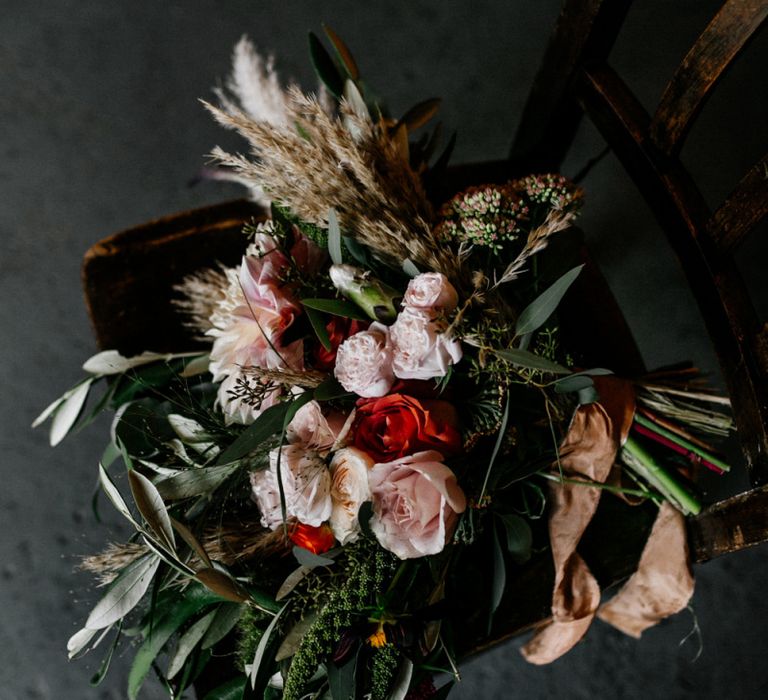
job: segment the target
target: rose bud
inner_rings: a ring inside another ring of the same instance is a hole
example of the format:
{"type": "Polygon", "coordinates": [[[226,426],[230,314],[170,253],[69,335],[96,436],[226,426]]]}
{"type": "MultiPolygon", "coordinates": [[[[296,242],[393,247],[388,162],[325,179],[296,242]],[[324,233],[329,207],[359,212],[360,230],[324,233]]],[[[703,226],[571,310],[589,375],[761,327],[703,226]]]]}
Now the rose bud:
{"type": "Polygon", "coordinates": [[[430,272],[417,275],[409,283],[403,301],[404,305],[429,311],[449,313],[455,309],[458,303],[458,293],[443,273],[430,272]]]}
{"type": "Polygon", "coordinates": [[[332,282],[342,295],[354,303],[373,320],[388,323],[394,321],[397,315],[397,307],[402,296],[398,291],[375,278],[368,272],[350,265],[342,264],[331,266],[329,273],[332,282]]]}

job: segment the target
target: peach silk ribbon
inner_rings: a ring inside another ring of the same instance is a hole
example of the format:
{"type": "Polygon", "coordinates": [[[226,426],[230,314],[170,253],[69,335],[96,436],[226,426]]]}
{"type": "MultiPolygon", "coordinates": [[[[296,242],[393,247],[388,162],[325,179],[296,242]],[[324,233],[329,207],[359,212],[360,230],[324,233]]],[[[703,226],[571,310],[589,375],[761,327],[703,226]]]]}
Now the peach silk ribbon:
{"type": "MultiPolygon", "coordinates": [[[[550,663],[568,651],[583,637],[596,615],[627,634],[638,637],[644,630],[685,607],[694,591],[683,516],[667,503],[662,505],[642,554],[637,570],[610,602],[600,608],[600,587],[576,549],[597,508],[602,489],[573,484],[553,484],[551,488],[551,506],[549,529],[555,573],[551,620],[545,623],[522,649],[523,656],[534,665],[550,663]]],[[[596,378],[601,402],[579,407],[561,447],[561,463],[564,474],[571,479],[584,478],[602,483],[608,479],[619,448],[628,434],[634,414],[634,393],[629,382],[615,378],[596,378]]]]}

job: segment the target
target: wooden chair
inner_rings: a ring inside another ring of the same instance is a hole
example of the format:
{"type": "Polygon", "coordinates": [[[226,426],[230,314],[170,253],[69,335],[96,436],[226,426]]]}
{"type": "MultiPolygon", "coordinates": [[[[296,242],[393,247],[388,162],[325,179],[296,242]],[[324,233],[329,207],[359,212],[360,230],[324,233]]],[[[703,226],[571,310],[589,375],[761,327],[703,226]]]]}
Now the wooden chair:
{"type": "MultiPolygon", "coordinates": [[[[455,167],[434,191],[439,199],[472,184],[502,181],[522,173],[556,171],[568,150],[583,115],[593,121],[650,206],[679,259],[722,365],[753,490],[711,506],[688,524],[693,560],[701,561],[765,541],[768,532],[768,326],[758,319],[732,256],[768,211],[768,160],[764,156],[712,213],[678,157],[685,137],[717,82],[768,16],[768,0],[728,0],[697,39],[670,80],[653,115],[648,114],[607,60],[631,3],[627,0],[566,0],[528,102],[509,158],[500,161],[455,167]]],[[[187,349],[192,341],[161,302],[183,276],[217,259],[233,265],[242,251],[241,223],[263,212],[242,200],[162,219],[104,240],[86,253],[82,279],[98,344],[130,353],[148,349],[160,351],[187,349]]],[[[654,515],[644,508],[631,509],[615,499],[605,499],[581,549],[602,586],[628,576],[634,568],[654,515]]],[[[548,556],[538,556],[510,581],[490,637],[479,622],[462,620],[467,630],[465,653],[473,653],[525,629],[550,614],[552,566],[548,556]]],[[[601,299],[605,315],[597,325],[607,327],[628,373],[643,368],[635,344],[602,277],[593,265],[570,296],[573,309],[591,307],[590,300],[601,299]]],[[[600,350],[598,342],[586,354],[600,350]]]]}

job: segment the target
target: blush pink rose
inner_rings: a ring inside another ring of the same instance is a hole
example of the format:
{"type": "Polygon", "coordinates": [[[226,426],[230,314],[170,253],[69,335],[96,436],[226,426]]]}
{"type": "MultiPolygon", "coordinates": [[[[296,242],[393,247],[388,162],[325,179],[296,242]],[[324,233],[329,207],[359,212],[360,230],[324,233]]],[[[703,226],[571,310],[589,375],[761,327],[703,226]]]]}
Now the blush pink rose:
{"type": "Polygon", "coordinates": [[[448,312],[454,311],[458,303],[458,293],[443,273],[429,272],[420,274],[410,280],[403,301],[404,305],[425,310],[448,312]]]}
{"type": "Polygon", "coordinates": [[[346,416],[338,411],[330,411],[326,416],[323,412],[321,405],[316,401],[311,401],[299,409],[289,424],[286,431],[286,437],[289,443],[298,444],[306,448],[322,453],[328,452],[340,436],[346,424],[346,416]]]}
{"type": "MultiPolygon", "coordinates": [[[[319,453],[304,448],[298,445],[289,445],[280,448],[280,472],[284,490],[287,518],[296,518],[299,522],[316,527],[328,520],[332,510],[330,473],[319,453]]],[[[256,502],[261,513],[261,522],[264,527],[274,530],[282,524],[282,517],[277,472],[278,450],[276,449],[269,454],[270,468],[251,473],[250,478],[253,498],[256,502]]]]}
{"type": "Polygon", "coordinates": [[[446,334],[438,321],[434,319],[430,312],[412,307],[405,307],[400,313],[390,329],[390,336],[392,348],[392,366],[395,376],[401,379],[416,379],[423,380],[441,377],[447,374],[449,366],[458,362],[463,355],[460,342],[446,334]]]}
{"type": "Polygon", "coordinates": [[[466,509],[466,498],[453,473],[442,461],[442,455],[435,451],[423,451],[388,463],[376,464],[369,473],[369,482],[373,505],[373,515],[370,522],[371,529],[382,547],[392,552],[401,559],[416,558],[441,552],[453,533],[460,513],[466,509]]]}
{"type": "Polygon", "coordinates": [[[346,390],[365,398],[384,396],[390,389],[394,381],[392,366],[392,352],[389,340],[389,329],[381,323],[373,322],[367,330],[359,332],[351,336],[340,345],[337,352],[334,373],[339,382],[346,390]]]}

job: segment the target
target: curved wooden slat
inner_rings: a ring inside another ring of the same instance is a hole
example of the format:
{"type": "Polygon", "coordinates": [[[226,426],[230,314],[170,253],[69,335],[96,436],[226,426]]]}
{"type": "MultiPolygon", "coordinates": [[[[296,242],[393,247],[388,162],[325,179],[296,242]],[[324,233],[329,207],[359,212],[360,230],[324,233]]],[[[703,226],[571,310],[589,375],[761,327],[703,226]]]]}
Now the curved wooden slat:
{"type": "Polygon", "coordinates": [[[564,3],[552,37],[525,106],[512,148],[510,157],[522,170],[533,171],[557,170],[570,146],[583,113],[573,96],[571,87],[580,67],[587,61],[600,61],[607,58],[631,5],[631,0],[579,0],[564,3]]]}
{"type": "Polygon", "coordinates": [[[650,134],[655,146],[668,155],[679,152],[688,131],[712,90],[725,71],[768,17],[768,0],[728,0],[699,37],[689,51],[666,87],[651,123],[650,134]]]}
{"type": "Polygon", "coordinates": [[[723,254],[706,233],[706,224],[710,215],[705,203],[680,163],[658,163],[652,149],[647,148],[645,141],[650,118],[634,96],[609,66],[598,66],[586,70],[579,92],[582,104],[635,183],[667,236],[681,263],[719,357],[734,409],[734,415],[752,484],[768,483],[768,341],[764,324],[760,323],[740,275],[731,257],[723,254]]]}
{"type": "Polygon", "coordinates": [[[710,507],[696,517],[689,519],[688,524],[689,539],[693,561],[703,562],[724,554],[737,551],[765,542],[768,538],[768,485],[733,497],[710,507]]]}
{"type": "Polygon", "coordinates": [[[737,248],[768,213],[768,154],[766,154],[744,177],[725,201],[712,216],[707,224],[708,233],[720,246],[723,250],[729,252],[737,248]]]}

